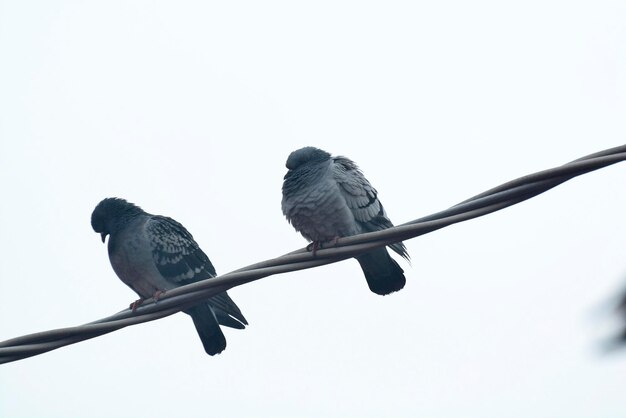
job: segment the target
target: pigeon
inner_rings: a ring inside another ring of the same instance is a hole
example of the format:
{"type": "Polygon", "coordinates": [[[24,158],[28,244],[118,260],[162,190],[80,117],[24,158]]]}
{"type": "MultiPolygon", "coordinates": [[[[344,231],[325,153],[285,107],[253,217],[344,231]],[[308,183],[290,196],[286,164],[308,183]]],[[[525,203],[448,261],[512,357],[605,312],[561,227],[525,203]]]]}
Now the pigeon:
{"type": "MultiPolygon", "coordinates": [[[[91,217],[91,223],[94,231],[101,234],[102,243],[109,234],[108,248],[109,258],[114,271],[120,279],[140,296],[139,300],[131,305],[133,309],[146,298],[154,297],[156,301],[162,293],[180,286],[215,277],[216,272],[208,257],[199,247],[189,232],[178,222],[168,217],[149,214],[139,207],[120,198],[105,198],[95,208],[91,217]]],[[[215,355],[226,349],[226,340],[219,325],[243,330],[248,323],[238,307],[231,299],[226,292],[222,292],[195,306],[183,311],[192,318],[207,355],[215,355]]]]}
{"type": "MultiPolygon", "coordinates": [[[[353,161],[345,157],[339,156],[334,157],[326,151],[313,147],[305,147],[290,153],[286,163],[288,171],[284,178],[282,189],[282,212],[295,229],[311,242],[314,251],[322,242],[332,241],[338,238],[390,228],[394,225],[387,216],[379,199],[378,194],[353,161]]],[[[389,254],[385,246],[355,257],[363,270],[370,290],[378,295],[385,295],[402,289],[406,281],[403,270],[389,254]]],[[[399,242],[388,246],[409,262],[409,255],[403,243],[399,242]]]]}

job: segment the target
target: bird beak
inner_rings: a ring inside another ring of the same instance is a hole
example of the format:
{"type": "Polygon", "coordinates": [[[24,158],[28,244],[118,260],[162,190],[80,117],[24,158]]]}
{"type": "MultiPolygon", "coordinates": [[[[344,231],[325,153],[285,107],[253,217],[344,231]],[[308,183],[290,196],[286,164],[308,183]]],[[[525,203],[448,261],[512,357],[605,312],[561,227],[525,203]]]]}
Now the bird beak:
{"type": "Polygon", "coordinates": [[[107,235],[107,233],[103,232],[101,234],[102,241],[104,244],[105,240],[105,239],[107,235]]]}

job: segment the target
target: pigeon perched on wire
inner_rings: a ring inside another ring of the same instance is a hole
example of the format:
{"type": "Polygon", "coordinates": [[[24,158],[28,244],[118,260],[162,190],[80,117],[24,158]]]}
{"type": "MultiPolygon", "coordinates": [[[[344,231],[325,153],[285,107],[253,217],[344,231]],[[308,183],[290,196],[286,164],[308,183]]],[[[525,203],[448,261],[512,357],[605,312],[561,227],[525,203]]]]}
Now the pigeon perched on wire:
{"type": "MultiPolygon", "coordinates": [[[[199,247],[189,232],[178,222],[168,217],[149,214],[139,207],[120,198],[106,198],[97,205],[92,214],[91,223],[94,231],[101,234],[103,243],[109,234],[108,249],[109,257],[112,267],[119,278],[142,298],[131,305],[133,310],[145,299],[153,297],[157,300],[162,293],[183,285],[215,277],[216,272],[208,257],[199,247]]],[[[242,330],[248,323],[238,307],[231,299],[226,292],[222,292],[195,306],[183,311],[192,318],[207,355],[216,355],[226,348],[226,339],[218,324],[242,330]]]]}
{"type": "MultiPolygon", "coordinates": [[[[375,190],[364,176],[355,163],[346,157],[333,157],[327,152],[314,147],[305,147],[290,153],[286,163],[288,171],[284,178],[282,189],[282,210],[287,219],[307,240],[312,241],[313,252],[317,249],[321,243],[352,235],[386,229],[393,226],[386,214],[375,190]]],[[[371,291],[381,295],[385,295],[403,288],[406,281],[403,270],[389,254],[384,246],[355,257],[359,262],[371,291]]],[[[388,246],[408,261],[409,256],[404,244],[400,242],[388,246]]]]}

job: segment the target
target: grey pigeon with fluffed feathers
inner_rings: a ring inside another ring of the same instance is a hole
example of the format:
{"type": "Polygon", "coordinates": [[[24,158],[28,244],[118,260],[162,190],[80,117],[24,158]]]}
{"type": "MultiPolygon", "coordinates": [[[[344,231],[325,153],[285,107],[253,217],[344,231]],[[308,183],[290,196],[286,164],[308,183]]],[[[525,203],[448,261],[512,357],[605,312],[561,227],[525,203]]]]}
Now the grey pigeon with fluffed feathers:
{"type": "MultiPolygon", "coordinates": [[[[101,234],[103,243],[109,234],[108,249],[110,262],[117,276],[143,299],[149,298],[180,286],[217,276],[216,272],[208,257],[199,247],[189,232],[178,222],[168,217],[149,214],[136,205],[119,198],[106,198],[97,205],[92,214],[91,223],[94,231],[101,234]]],[[[218,324],[242,330],[248,324],[237,305],[233,302],[226,292],[222,292],[199,304],[184,311],[191,316],[206,352],[210,355],[218,354],[226,348],[226,340],[218,324]]]]}
{"type": "MultiPolygon", "coordinates": [[[[320,243],[357,234],[382,230],[394,226],[386,214],[375,190],[353,161],[345,157],[334,157],[326,151],[313,147],[307,147],[291,152],[286,163],[288,171],[284,178],[282,189],[282,210],[287,219],[305,238],[314,243],[314,247],[320,243]]],[[[356,257],[361,266],[371,291],[381,295],[385,295],[403,288],[406,281],[403,270],[389,254],[386,248],[382,247],[356,257]]],[[[409,256],[404,244],[400,242],[388,246],[394,251],[409,261],[409,256]]]]}

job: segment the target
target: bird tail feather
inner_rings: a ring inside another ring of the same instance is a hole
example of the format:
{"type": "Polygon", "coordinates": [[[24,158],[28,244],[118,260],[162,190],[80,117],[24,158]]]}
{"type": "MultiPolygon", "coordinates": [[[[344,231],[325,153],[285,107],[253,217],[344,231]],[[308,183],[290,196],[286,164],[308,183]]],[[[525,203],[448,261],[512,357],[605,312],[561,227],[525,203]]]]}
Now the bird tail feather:
{"type": "Polygon", "coordinates": [[[369,287],[372,292],[381,295],[386,295],[399,290],[403,288],[406,282],[403,269],[398,264],[389,254],[387,250],[383,247],[356,257],[365,275],[369,287]]]}
{"type": "Polygon", "coordinates": [[[195,306],[184,311],[192,317],[195,327],[204,347],[205,352],[212,356],[222,352],[226,347],[226,339],[211,308],[208,304],[205,303],[200,305],[195,306]]]}
{"type": "Polygon", "coordinates": [[[233,328],[242,329],[249,324],[239,308],[225,291],[213,296],[208,300],[216,315],[218,322],[222,325],[233,328]]]}

